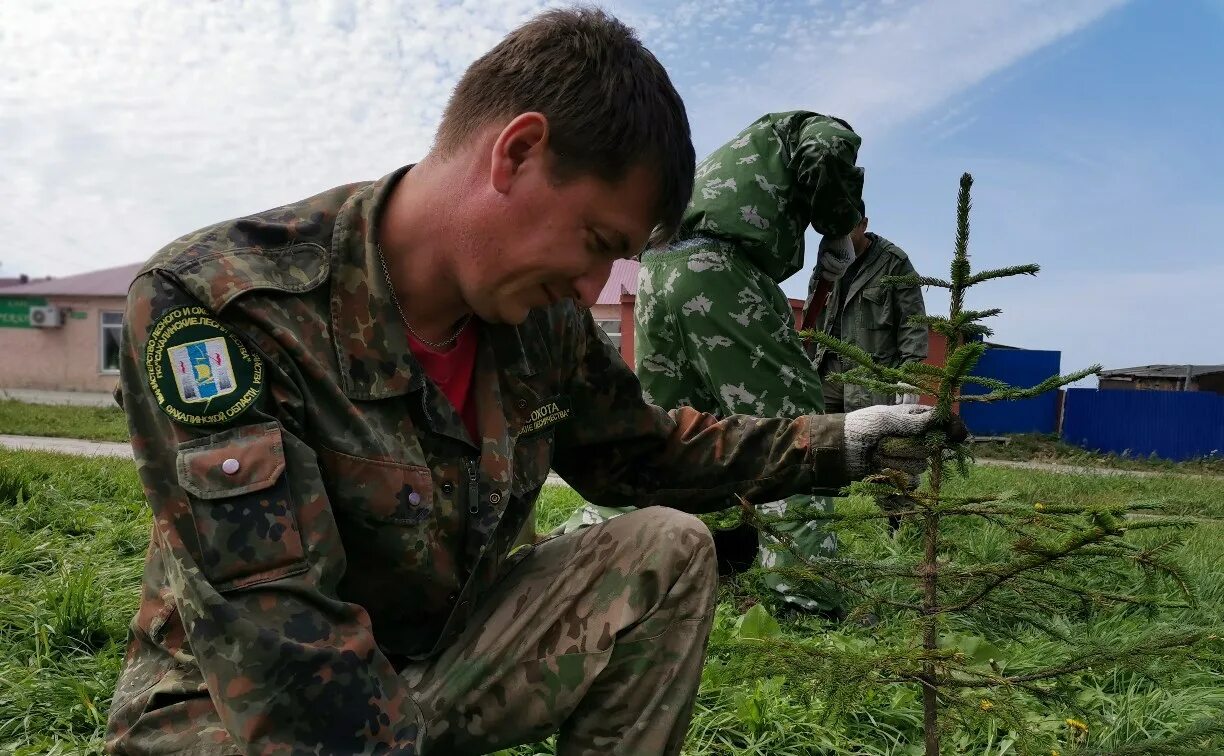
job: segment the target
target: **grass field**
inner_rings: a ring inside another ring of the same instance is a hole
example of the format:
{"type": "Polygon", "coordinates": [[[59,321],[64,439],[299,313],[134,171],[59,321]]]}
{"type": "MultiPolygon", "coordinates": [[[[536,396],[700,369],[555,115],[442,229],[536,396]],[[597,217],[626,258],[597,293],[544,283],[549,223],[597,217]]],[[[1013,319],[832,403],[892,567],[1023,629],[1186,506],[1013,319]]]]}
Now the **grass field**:
{"type": "Polygon", "coordinates": [[[95,407],[64,405],[44,405],[24,403],[16,400],[0,400],[0,434],[58,437],[103,441],[125,442],[129,440],[128,428],[124,414],[118,407],[95,407]]]}
{"type": "MultiPolygon", "coordinates": [[[[149,519],[132,462],[0,450],[0,709],[0,754],[99,753],[109,697],[120,665],[127,624],[136,606],[149,519]]],[[[731,679],[715,656],[708,664],[686,751],[693,755],[841,753],[906,755],[919,753],[921,708],[914,690],[892,687],[838,716],[826,716],[826,702],[791,691],[777,679],[731,679]]],[[[1110,752],[1138,739],[1175,731],[1224,711],[1224,670],[1215,665],[1196,663],[1172,670],[1159,688],[1143,677],[1100,670],[1076,678],[1078,708],[1075,712],[1034,710],[1029,718],[1058,737],[1062,756],[1076,752],[1065,719],[1074,715],[1088,724],[1088,745],[1110,752]]],[[[1204,518],[1224,516],[1224,481],[1161,477],[1140,479],[1074,476],[983,468],[953,485],[961,492],[1010,490],[1036,501],[1149,501],[1204,518]]],[[[1192,623],[1224,625],[1224,525],[1205,520],[1191,532],[1179,553],[1199,588],[1200,608],[1175,611],[1157,620],[1123,613],[1095,615],[1090,632],[1103,639],[1192,623]]],[[[872,631],[802,619],[782,620],[782,632],[816,637],[835,648],[861,648],[892,631],[887,619],[872,631]]],[[[948,737],[950,753],[1015,754],[1009,734],[995,725],[948,737]]],[[[1047,640],[1023,635],[1014,641],[998,641],[998,652],[1015,668],[1053,652],[1047,640]]],[[[568,488],[549,488],[540,505],[540,530],[560,523],[580,501],[568,488]]],[[[958,550],[989,550],[998,538],[988,527],[951,534],[958,550]]],[[[890,547],[883,532],[845,539],[845,549],[862,554],[890,547]]],[[[738,613],[729,601],[721,603],[716,622],[715,639],[733,633],[738,613]]],[[[1224,743],[1203,741],[1187,753],[1220,753],[1224,743]]],[[[987,632],[968,623],[954,630],[965,638],[987,632]]],[[[515,755],[551,752],[545,745],[513,749],[515,755]]],[[[852,498],[840,504],[849,508],[873,506],[852,498]]]]}
{"type": "Polygon", "coordinates": [[[1218,456],[1180,462],[1175,462],[1152,457],[1130,457],[1092,452],[1064,442],[1057,437],[1035,434],[1011,435],[1006,442],[982,442],[973,444],[972,448],[977,457],[1010,460],[1047,462],[1086,467],[1105,467],[1131,470],[1216,475],[1224,476],[1224,457],[1218,456]]]}

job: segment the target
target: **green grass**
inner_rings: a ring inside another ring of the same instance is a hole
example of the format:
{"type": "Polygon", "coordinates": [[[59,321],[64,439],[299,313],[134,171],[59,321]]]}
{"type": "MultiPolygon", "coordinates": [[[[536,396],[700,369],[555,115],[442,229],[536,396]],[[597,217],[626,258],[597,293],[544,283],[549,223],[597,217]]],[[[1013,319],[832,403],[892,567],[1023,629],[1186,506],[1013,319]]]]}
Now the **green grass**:
{"type": "MultiPolygon", "coordinates": [[[[132,461],[0,450],[0,631],[0,754],[99,753],[108,703],[120,667],[127,624],[136,609],[149,518],[132,461]]],[[[919,753],[921,711],[916,692],[904,687],[881,688],[860,705],[831,713],[828,701],[782,683],[779,678],[748,680],[728,674],[716,652],[707,665],[685,752],[691,756],[842,753],[899,756],[919,753]]],[[[1032,710],[1032,721],[1069,740],[1066,716],[1088,721],[1091,745],[1109,751],[1144,737],[1177,731],[1224,709],[1224,672],[1208,663],[1171,668],[1161,686],[1134,674],[1099,670],[1076,678],[1076,711],[1032,710]]],[[[951,482],[949,492],[1013,491],[1031,501],[1165,501],[1174,511],[1205,517],[1224,516],[1224,481],[1164,477],[1134,478],[1065,475],[980,467],[968,479],[951,482]]],[[[1098,617],[1090,629],[1095,638],[1123,637],[1193,622],[1224,624],[1224,525],[1207,520],[1196,527],[1178,553],[1199,590],[1201,608],[1174,611],[1157,620],[1118,612],[1098,617]]],[[[897,629],[888,617],[872,631],[799,617],[781,618],[782,632],[853,653],[888,639],[897,629]]],[[[986,721],[947,738],[951,753],[1012,754],[1017,752],[1006,729],[986,721]]],[[[998,651],[1014,668],[1041,662],[1054,650],[1050,642],[1033,634],[997,643],[998,651]]],[[[538,529],[545,531],[561,523],[582,500],[564,487],[547,487],[538,507],[538,529]]],[[[988,526],[951,532],[961,552],[987,555],[1003,542],[988,526]]],[[[881,532],[846,536],[844,549],[861,556],[896,548],[881,532]]],[[[739,611],[728,595],[716,614],[715,643],[734,633],[739,611]]],[[[990,635],[990,629],[967,622],[955,629],[961,636],[990,635]]],[[[551,753],[548,743],[512,749],[509,754],[551,753]]],[[[874,506],[868,500],[850,499],[838,503],[848,509],[874,506]]],[[[1222,752],[1224,744],[1216,743],[1191,752],[1222,752]]]]}
{"type": "Polygon", "coordinates": [[[1218,456],[1180,462],[1176,462],[1155,457],[1135,457],[1095,452],[1065,443],[1056,436],[1037,434],[1018,434],[1007,437],[1007,442],[983,442],[973,444],[971,448],[977,457],[1007,460],[1044,462],[1086,467],[1101,467],[1142,471],[1216,475],[1224,476],[1224,457],[1218,456]]]}
{"type": "Polygon", "coordinates": [[[98,441],[127,442],[129,438],[127,423],[123,412],[117,407],[93,407],[66,405],[45,405],[24,403],[16,400],[0,400],[0,434],[74,438],[98,441]]]}
{"type": "Polygon", "coordinates": [[[133,462],[127,460],[71,457],[55,453],[0,451],[0,597],[0,720],[0,753],[99,753],[107,708],[121,662],[128,623],[137,606],[144,548],[147,544],[148,516],[133,462]]]}

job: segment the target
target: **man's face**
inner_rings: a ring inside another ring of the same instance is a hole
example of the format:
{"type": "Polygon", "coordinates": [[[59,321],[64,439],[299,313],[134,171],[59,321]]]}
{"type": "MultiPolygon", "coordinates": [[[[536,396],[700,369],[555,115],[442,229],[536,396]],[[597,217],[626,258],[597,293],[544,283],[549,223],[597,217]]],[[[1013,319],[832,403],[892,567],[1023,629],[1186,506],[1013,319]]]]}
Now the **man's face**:
{"type": "Polygon", "coordinates": [[[517,167],[511,184],[482,209],[475,248],[470,249],[460,279],[465,301],[483,321],[516,324],[524,322],[530,310],[569,298],[588,308],[593,305],[609,276],[614,260],[636,256],[645,246],[655,222],[658,181],[655,172],[642,165],[629,171],[621,181],[611,184],[593,176],[578,176],[559,184],[554,181],[547,160],[526,160],[517,167]]]}
{"type": "Polygon", "coordinates": [[[851,232],[850,236],[857,255],[861,255],[866,251],[870,244],[870,240],[867,236],[868,220],[865,216],[856,227],[851,232]]]}

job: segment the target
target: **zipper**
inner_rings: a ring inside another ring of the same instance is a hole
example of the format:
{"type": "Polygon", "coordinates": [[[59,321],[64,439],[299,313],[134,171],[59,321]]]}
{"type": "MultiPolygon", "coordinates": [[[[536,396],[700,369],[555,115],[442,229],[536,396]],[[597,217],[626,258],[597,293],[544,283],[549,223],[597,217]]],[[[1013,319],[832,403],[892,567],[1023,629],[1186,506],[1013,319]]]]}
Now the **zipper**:
{"type": "Polygon", "coordinates": [[[478,476],[475,462],[470,459],[465,459],[465,465],[468,471],[469,485],[469,506],[468,510],[470,514],[475,515],[479,513],[479,495],[478,476]]]}

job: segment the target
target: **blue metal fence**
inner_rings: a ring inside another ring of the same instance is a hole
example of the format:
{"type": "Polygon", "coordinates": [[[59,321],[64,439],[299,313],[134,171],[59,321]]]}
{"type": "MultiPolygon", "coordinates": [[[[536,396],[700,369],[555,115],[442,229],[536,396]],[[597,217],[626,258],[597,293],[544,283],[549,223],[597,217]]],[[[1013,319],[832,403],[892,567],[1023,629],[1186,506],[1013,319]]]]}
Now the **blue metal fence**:
{"type": "Polygon", "coordinates": [[[1149,456],[1153,454],[1169,460],[1185,460],[1224,453],[1224,396],[1202,392],[1194,392],[1070,389],[1066,392],[1062,433],[1067,442],[1092,450],[1129,456],[1149,456]]]}
{"type": "MultiPolygon", "coordinates": [[[[1015,433],[1054,433],[1057,429],[1057,413],[1058,391],[1052,391],[1032,399],[988,403],[963,402],[960,406],[962,418],[971,432],[977,435],[995,435],[1015,433]]],[[[979,376],[997,379],[1018,387],[1030,387],[1060,372],[1060,352],[1054,351],[991,348],[987,350],[972,372],[979,376]]],[[[986,394],[986,389],[970,384],[964,387],[963,394],[986,394]]]]}

